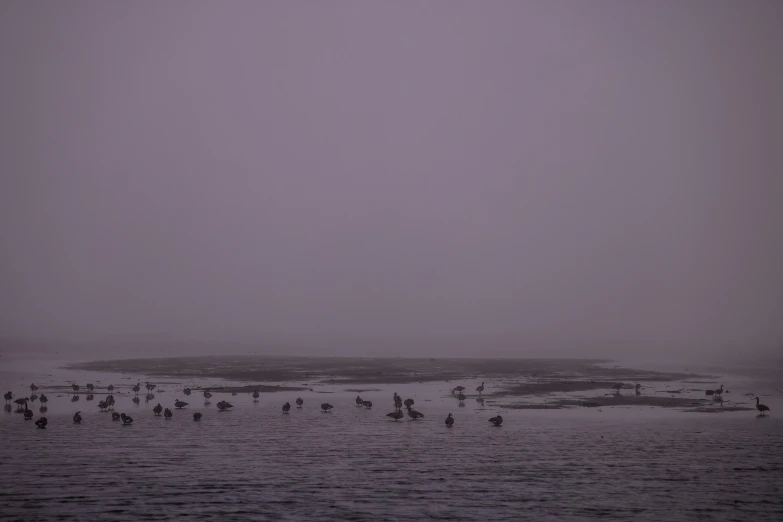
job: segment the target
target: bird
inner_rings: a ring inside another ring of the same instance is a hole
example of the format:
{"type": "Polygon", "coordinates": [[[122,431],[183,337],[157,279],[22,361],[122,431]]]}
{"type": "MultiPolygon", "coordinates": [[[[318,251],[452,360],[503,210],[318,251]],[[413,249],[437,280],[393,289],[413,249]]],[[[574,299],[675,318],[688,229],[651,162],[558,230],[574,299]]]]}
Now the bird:
{"type": "Polygon", "coordinates": [[[465,390],[465,387],[460,385],[458,386],[456,386],[451,392],[453,396],[455,393],[456,392],[461,392],[465,390]]]}
{"type": "Polygon", "coordinates": [[[404,404],[409,411],[414,403],[414,400],[409,398],[404,401],[404,404]]]}
{"type": "Polygon", "coordinates": [[[25,397],[26,398],[21,398],[17,399],[13,402],[17,404],[17,412],[23,412],[22,406],[24,405],[26,408],[26,405],[29,399],[25,397]]]}
{"type": "Polygon", "coordinates": [[[415,410],[409,409],[408,410],[408,416],[410,416],[413,420],[417,420],[419,418],[423,417],[423,414],[415,410]]]}
{"type": "Polygon", "coordinates": [[[9,391],[3,395],[6,402],[6,404],[10,404],[10,402],[13,398],[13,395],[11,391],[9,391]]]}
{"type": "Polygon", "coordinates": [[[303,398],[302,400],[300,396],[299,398],[296,399],[296,403],[298,408],[301,408],[303,404],[303,398]]]}
{"type": "Polygon", "coordinates": [[[636,384],[635,389],[636,396],[641,395],[640,388],[641,390],[641,384],[636,384]]]}
{"type": "Polygon", "coordinates": [[[284,413],[288,413],[290,409],[291,406],[290,406],[289,402],[286,402],[282,407],[283,414],[284,413]]]}
{"type": "Polygon", "coordinates": [[[623,383],[617,383],[612,386],[612,390],[613,388],[618,395],[623,385],[623,383]]]}
{"type": "Polygon", "coordinates": [[[112,396],[111,394],[106,397],[106,402],[109,407],[109,408],[113,409],[115,402],[113,395],[112,396]]]}
{"type": "Polygon", "coordinates": [[[173,415],[173,414],[169,408],[165,408],[164,413],[164,417],[167,419],[171,419],[173,415]]]}
{"type": "Polygon", "coordinates": [[[195,421],[199,421],[202,417],[203,416],[201,412],[195,412],[193,415],[194,422],[195,421]]]}
{"type": "Polygon", "coordinates": [[[47,417],[40,417],[35,423],[38,429],[45,429],[48,422],[46,418],[47,417]]]}
{"type": "Polygon", "coordinates": [[[716,389],[712,392],[715,394],[722,395],[722,394],[724,390],[724,385],[721,385],[719,389],[716,389]]]}
{"type": "Polygon", "coordinates": [[[484,388],[484,382],[482,382],[482,384],[476,388],[476,390],[480,395],[483,392],[484,388]]]}
{"type": "Polygon", "coordinates": [[[769,407],[763,404],[759,404],[759,397],[755,397],[756,403],[756,409],[760,412],[762,416],[764,416],[766,411],[771,411],[769,407]]]}
{"type": "Polygon", "coordinates": [[[39,400],[40,400],[41,403],[45,405],[48,401],[48,398],[42,393],[39,400]]]}
{"type": "Polygon", "coordinates": [[[361,406],[363,405],[363,401],[361,397],[357,395],[355,402],[357,406],[361,406]]]}
{"type": "Polygon", "coordinates": [[[113,384],[110,384],[107,388],[107,389],[110,393],[114,393],[113,392],[115,388],[113,384]]]}
{"type": "Polygon", "coordinates": [[[502,424],[503,420],[503,419],[500,415],[496,415],[498,416],[489,419],[489,422],[493,423],[494,427],[498,427],[502,424]]]}
{"type": "Polygon", "coordinates": [[[323,403],[321,404],[321,408],[325,413],[328,412],[333,408],[333,405],[332,405],[328,403],[323,403]]]}
{"type": "Polygon", "coordinates": [[[179,399],[174,402],[175,408],[180,409],[188,405],[188,403],[180,400],[179,399]]]}
{"type": "Polygon", "coordinates": [[[145,383],[145,388],[150,392],[157,386],[152,384],[151,384],[148,382],[145,383]]]}
{"type": "Polygon", "coordinates": [[[27,406],[26,402],[25,404],[24,417],[25,420],[29,420],[33,418],[33,411],[28,409],[27,406]]]}
{"type": "Polygon", "coordinates": [[[137,383],[132,389],[133,392],[134,390],[135,395],[139,395],[138,394],[140,390],[140,383],[137,383]]]}
{"type": "Polygon", "coordinates": [[[370,401],[363,401],[363,406],[369,409],[372,408],[372,402],[370,401]]]}
{"type": "Polygon", "coordinates": [[[76,384],[75,383],[71,386],[74,393],[78,393],[80,387],[76,384]]]}
{"type": "Polygon", "coordinates": [[[189,396],[190,394],[191,396],[191,389],[188,387],[186,387],[183,391],[185,395],[189,396]]]}
{"type": "Polygon", "coordinates": [[[39,389],[33,382],[30,386],[30,389],[33,394],[39,389]]]}
{"type": "Polygon", "coordinates": [[[105,400],[99,402],[98,405],[101,411],[106,411],[109,405],[105,400]]]}
{"type": "Polygon", "coordinates": [[[155,416],[159,416],[161,413],[163,409],[163,408],[159,402],[153,409],[154,414],[155,416]]]}
{"type": "Polygon", "coordinates": [[[396,421],[402,418],[405,415],[399,410],[394,410],[396,411],[387,414],[386,416],[392,418],[396,421]]]}
{"type": "Polygon", "coordinates": [[[450,428],[452,427],[454,423],[454,419],[451,413],[450,412],[445,420],[445,423],[448,428],[450,428]]]}
{"type": "Polygon", "coordinates": [[[130,416],[123,413],[120,416],[120,417],[122,421],[123,425],[128,425],[132,424],[133,420],[130,416]]]}
{"type": "Polygon", "coordinates": [[[258,390],[254,390],[254,391],[252,395],[254,402],[258,402],[259,397],[260,395],[258,390]]]}
{"type": "Polygon", "coordinates": [[[89,382],[86,386],[86,388],[88,391],[88,393],[92,393],[94,389],[94,385],[90,383],[89,382]]]}
{"type": "Polygon", "coordinates": [[[80,414],[80,411],[78,411],[74,414],[73,418],[73,422],[78,424],[81,422],[82,418],[80,414]]]}
{"type": "Polygon", "coordinates": [[[220,411],[224,411],[228,409],[233,407],[234,406],[226,401],[220,401],[217,405],[220,411]]]}
{"type": "Polygon", "coordinates": [[[113,412],[112,415],[112,420],[115,421],[120,420],[121,416],[119,413],[115,412],[113,412]]]}
{"type": "Polygon", "coordinates": [[[205,390],[203,393],[204,398],[206,399],[205,404],[208,403],[209,403],[209,399],[213,396],[212,395],[209,391],[210,390],[205,390]]]}

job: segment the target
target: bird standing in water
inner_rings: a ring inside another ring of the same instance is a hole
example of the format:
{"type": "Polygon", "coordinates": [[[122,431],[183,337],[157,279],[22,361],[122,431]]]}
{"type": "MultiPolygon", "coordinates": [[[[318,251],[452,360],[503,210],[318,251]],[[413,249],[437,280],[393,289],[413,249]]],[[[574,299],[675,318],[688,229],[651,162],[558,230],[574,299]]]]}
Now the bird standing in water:
{"type": "Polygon", "coordinates": [[[132,389],[132,390],[137,397],[140,390],[140,383],[137,383],[132,389]]]}
{"type": "Polygon", "coordinates": [[[175,404],[175,408],[180,409],[188,405],[188,403],[180,400],[176,400],[174,406],[175,404]]]}
{"type": "Polygon", "coordinates": [[[284,413],[288,413],[290,409],[291,406],[290,405],[287,401],[282,407],[283,414],[284,413]]]}
{"type": "Polygon", "coordinates": [[[194,422],[195,421],[199,421],[202,417],[203,416],[202,413],[198,412],[195,412],[193,415],[194,422]]]}
{"type": "Polygon", "coordinates": [[[40,429],[45,429],[47,424],[48,424],[48,419],[47,421],[46,417],[41,417],[35,422],[36,426],[40,429]]]}
{"type": "Polygon", "coordinates": [[[363,401],[363,406],[369,409],[373,408],[372,407],[372,402],[370,401],[363,401]]]}
{"type": "Polygon", "coordinates": [[[756,403],[756,409],[759,411],[762,416],[764,416],[766,411],[771,411],[770,408],[763,404],[759,404],[759,397],[755,397],[756,403]]]}
{"type": "Polygon", "coordinates": [[[258,390],[255,390],[252,395],[254,402],[258,402],[260,395],[258,390]]]}
{"type": "Polygon", "coordinates": [[[33,417],[33,411],[28,409],[27,404],[26,402],[25,404],[24,419],[27,420],[31,420],[33,417]]]}
{"type": "Polygon", "coordinates": [[[6,404],[10,404],[10,402],[13,398],[13,395],[11,391],[9,391],[3,395],[6,402],[6,404]]]}
{"type": "Polygon", "coordinates": [[[413,420],[417,420],[419,418],[423,417],[423,414],[415,410],[409,409],[408,414],[413,420]]]}
{"type": "Polygon", "coordinates": [[[481,395],[484,389],[484,382],[482,382],[481,385],[476,388],[476,391],[481,395]]]}
{"type": "Polygon", "coordinates": [[[82,418],[80,414],[80,411],[78,411],[74,414],[73,418],[73,422],[77,424],[78,424],[81,422],[82,418]]]}
{"type": "Polygon", "coordinates": [[[495,427],[499,427],[502,423],[503,422],[503,418],[499,415],[497,416],[489,419],[489,423],[490,421],[495,427]]]}
{"type": "Polygon", "coordinates": [[[132,424],[133,420],[130,416],[123,413],[120,416],[120,417],[122,421],[123,425],[128,425],[132,424]]]}
{"type": "Polygon", "coordinates": [[[159,416],[161,413],[163,409],[163,408],[159,402],[153,409],[154,414],[155,416],[159,416]]]}
{"type": "Polygon", "coordinates": [[[445,420],[445,423],[448,428],[450,428],[452,427],[454,423],[454,419],[451,413],[450,412],[445,420]]]}
{"type": "Polygon", "coordinates": [[[386,416],[392,418],[396,421],[397,421],[403,417],[405,415],[399,410],[394,410],[396,411],[387,414],[386,416]]]}
{"type": "Polygon", "coordinates": [[[456,386],[451,392],[453,396],[455,393],[456,392],[461,392],[465,390],[465,387],[460,385],[461,386],[456,386]]]}
{"type": "Polygon", "coordinates": [[[165,408],[164,413],[164,417],[167,419],[171,419],[173,415],[172,411],[169,408],[165,408]]]}
{"type": "Polygon", "coordinates": [[[303,398],[302,400],[300,396],[299,398],[296,399],[296,403],[298,408],[301,408],[303,404],[303,398]]]}
{"type": "Polygon", "coordinates": [[[322,403],[321,408],[325,413],[329,412],[333,407],[331,404],[327,403],[322,403]]]}
{"type": "Polygon", "coordinates": [[[234,406],[226,401],[220,401],[217,405],[220,411],[224,411],[230,408],[234,408],[232,407],[234,406]]]}

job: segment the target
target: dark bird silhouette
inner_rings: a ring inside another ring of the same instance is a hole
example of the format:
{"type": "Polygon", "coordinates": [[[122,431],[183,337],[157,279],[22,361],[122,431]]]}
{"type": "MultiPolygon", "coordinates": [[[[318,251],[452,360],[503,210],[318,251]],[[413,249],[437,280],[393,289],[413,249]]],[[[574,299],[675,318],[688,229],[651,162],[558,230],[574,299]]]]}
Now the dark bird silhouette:
{"type": "Polygon", "coordinates": [[[39,389],[33,382],[30,386],[31,393],[34,394],[39,389]]]}
{"type": "Polygon", "coordinates": [[[73,418],[73,422],[78,424],[81,422],[82,418],[80,414],[80,411],[78,411],[74,414],[73,418]]]}
{"type": "Polygon", "coordinates": [[[357,406],[361,406],[363,405],[363,401],[361,397],[357,395],[355,402],[357,406]]]}
{"type": "Polygon", "coordinates": [[[137,383],[132,389],[132,390],[137,397],[140,390],[140,383],[137,383]]]}
{"type": "Polygon", "coordinates": [[[113,393],[113,392],[115,388],[113,384],[110,384],[107,388],[107,390],[110,392],[108,393],[113,393]]]}
{"type": "Polygon", "coordinates": [[[89,382],[86,386],[88,393],[92,393],[94,389],[94,385],[90,383],[89,382]]]}
{"type": "Polygon", "coordinates": [[[26,405],[29,399],[25,397],[26,398],[19,398],[14,401],[15,404],[17,404],[17,410],[15,410],[19,413],[23,412],[23,406],[27,407],[26,406],[26,405]]]}
{"type": "Polygon", "coordinates": [[[112,415],[112,420],[115,421],[116,421],[120,420],[121,416],[118,412],[113,412],[112,415]]]}
{"type": "Polygon", "coordinates": [[[403,418],[404,414],[399,410],[394,410],[396,411],[387,414],[386,416],[392,418],[396,421],[397,421],[402,418],[403,418]]]}
{"type": "Polygon", "coordinates": [[[481,395],[484,390],[484,382],[482,382],[482,384],[476,388],[476,391],[481,395]]]}
{"type": "Polygon", "coordinates": [[[48,398],[42,393],[40,397],[40,402],[45,405],[48,401],[48,398]]]}
{"type": "Polygon", "coordinates": [[[8,392],[4,394],[4,397],[6,404],[10,404],[11,400],[13,399],[13,395],[11,391],[8,391],[8,392]]]}
{"type": "Polygon", "coordinates": [[[260,395],[258,390],[255,390],[252,395],[254,402],[258,402],[260,395]]]}
{"type": "Polygon", "coordinates": [[[402,400],[400,396],[395,392],[394,391],[394,395],[393,399],[395,408],[399,410],[402,408],[402,400]]]}
{"type": "Polygon", "coordinates": [[[122,421],[123,425],[128,425],[132,424],[133,420],[130,416],[123,413],[120,416],[120,417],[122,421]]]}
{"type": "Polygon", "coordinates": [[[303,401],[300,396],[299,398],[296,399],[296,401],[297,407],[301,408],[303,404],[303,401]]]}
{"type": "Polygon", "coordinates": [[[321,406],[321,408],[325,413],[330,411],[333,407],[334,406],[328,403],[322,403],[321,406]]]}
{"type": "Polygon", "coordinates": [[[445,420],[445,423],[448,428],[450,428],[452,427],[454,423],[454,419],[451,413],[450,412],[445,420]]]}
{"type": "Polygon", "coordinates": [[[203,416],[201,412],[195,412],[193,415],[194,422],[195,421],[199,421],[202,417],[203,416]]]}
{"type": "Polygon", "coordinates": [[[186,387],[183,391],[186,396],[192,395],[191,394],[191,389],[186,387]]]}
{"type": "Polygon", "coordinates": [[[105,400],[109,408],[113,409],[113,408],[115,404],[115,398],[111,394],[107,396],[105,400]]]}
{"type": "Polygon", "coordinates": [[[179,409],[183,408],[188,405],[188,403],[180,400],[176,400],[174,404],[175,406],[175,408],[179,409]]]}
{"type": "Polygon", "coordinates": [[[460,385],[461,386],[456,386],[451,392],[453,396],[455,393],[456,392],[461,392],[465,390],[465,387],[460,385]]]}
{"type": "Polygon", "coordinates": [[[155,416],[159,416],[163,410],[163,408],[159,402],[153,409],[154,414],[155,416]]]}
{"type": "Polygon", "coordinates": [[[363,406],[369,409],[372,408],[372,402],[370,401],[363,401],[363,406]]]}
{"type": "Polygon", "coordinates": [[[756,403],[756,409],[760,412],[762,416],[765,415],[766,410],[767,411],[771,411],[769,407],[763,404],[759,404],[759,397],[755,397],[756,403]]]}
{"type": "Polygon", "coordinates": [[[40,417],[37,421],[35,421],[36,426],[40,429],[45,429],[47,424],[48,424],[48,420],[44,417],[40,417]]]}
{"type": "Polygon", "coordinates": [[[617,383],[613,385],[612,388],[618,395],[623,385],[623,383],[617,383]]]}
{"type": "Polygon", "coordinates": [[[226,401],[220,401],[217,405],[220,411],[225,411],[230,408],[234,408],[232,407],[234,406],[226,401]]]}
{"type": "Polygon", "coordinates": [[[419,418],[423,417],[423,414],[415,410],[409,409],[407,413],[409,417],[410,416],[412,420],[416,420],[419,418]]]}
{"type": "Polygon", "coordinates": [[[289,402],[287,402],[282,406],[282,410],[284,413],[288,413],[290,409],[291,406],[290,406],[289,402]]]}
{"type": "Polygon", "coordinates": [[[104,401],[100,401],[98,404],[100,410],[105,412],[109,405],[104,399],[104,401]]]}
{"type": "Polygon", "coordinates": [[[495,427],[499,427],[502,423],[503,419],[500,415],[496,415],[498,416],[489,419],[489,423],[490,421],[495,427]]]}
{"type": "Polygon", "coordinates": [[[25,404],[24,419],[27,420],[31,420],[33,417],[33,411],[28,409],[26,402],[25,404]]]}
{"type": "Polygon", "coordinates": [[[410,410],[414,403],[414,400],[409,398],[404,401],[404,404],[408,410],[410,410]]]}
{"type": "Polygon", "coordinates": [[[165,408],[164,413],[164,417],[167,419],[171,419],[173,415],[172,411],[169,408],[165,408]]]}

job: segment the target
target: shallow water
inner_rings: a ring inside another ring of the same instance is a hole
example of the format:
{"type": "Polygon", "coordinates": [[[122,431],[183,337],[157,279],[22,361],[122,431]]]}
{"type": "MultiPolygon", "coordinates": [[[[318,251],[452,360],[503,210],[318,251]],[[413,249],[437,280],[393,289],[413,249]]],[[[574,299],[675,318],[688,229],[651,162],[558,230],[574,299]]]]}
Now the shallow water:
{"type": "MultiPolygon", "coordinates": [[[[183,398],[180,384],[158,384],[165,390],[149,402],[133,403],[128,388],[136,383],[120,377],[51,370],[48,379],[69,377],[118,385],[116,411],[132,414],[135,423],[125,427],[97,409],[100,393],[90,402],[82,394],[74,404],[69,393],[47,391],[49,428],[41,430],[15,412],[0,414],[0,467],[5,484],[0,493],[0,516],[22,520],[157,520],[186,518],[196,520],[400,520],[411,519],[494,520],[546,519],[557,520],[609,519],[660,520],[694,519],[767,520],[783,518],[783,442],[776,398],[765,399],[774,415],[759,419],[754,412],[691,414],[657,408],[616,408],[533,411],[496,409],[469,399],[462,408],[449,395],[446,383],[379,386],[361,396],[374,402],[373,410],[356,407],[346,387],[322,387],[313,392],[263,394],[257,403],[248,395],[215,394],[208,406],[198,393],[183,398]],[[386,418],[393,391],[414,399],[425,419],[394,422],[386,418]],[[191,404],[170,420],[153,416],[152,407],[159,402],[170,407],[178,396],[191,404]],[[279,406],[302,395],[305,406],[283,415],[279,406]],[[235,409],[220,413],[215,405],[223,398],[235,404],[235,409]],[[501,412],[504,426],[494,429],[486,419],[501,412]],[[451,411],[457,420],[453,429],[446,429],[443,418],[451,411]],[[336,408],[324,415],[317,406],[328,401],[336,408]],[[73,424],[71,415],[81,409],[83,423],[73,424]],[[194,410],[205,413],[200,423],[192,420],[194,410]]],[[[19,397],[25,392],[21,379],[14,379],[12,388],[19,397]]],[[[30,403],[38,419],[39,402],[30,403]]]]}

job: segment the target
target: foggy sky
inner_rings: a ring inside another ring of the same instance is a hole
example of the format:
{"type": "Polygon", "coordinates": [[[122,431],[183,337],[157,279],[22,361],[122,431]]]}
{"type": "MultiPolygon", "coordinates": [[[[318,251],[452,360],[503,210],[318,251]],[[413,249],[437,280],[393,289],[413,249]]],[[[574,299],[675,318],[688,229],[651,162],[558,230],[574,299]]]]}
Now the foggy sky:
{"type": "Polygon", "coordinates": [[[449,352],[450,346],[485,355],[609,355],[659,347],[691,353],[731,350],[776,350],[783,342],[783,5],[777,1],[512,1],[110,2],[68,1],[0,3],[0,336],[96,339],[139,334],[193,339],[282,340],[320,346],[326,355],[341,354],[341,340],[385,340],[398,356],[449,352]]]}

